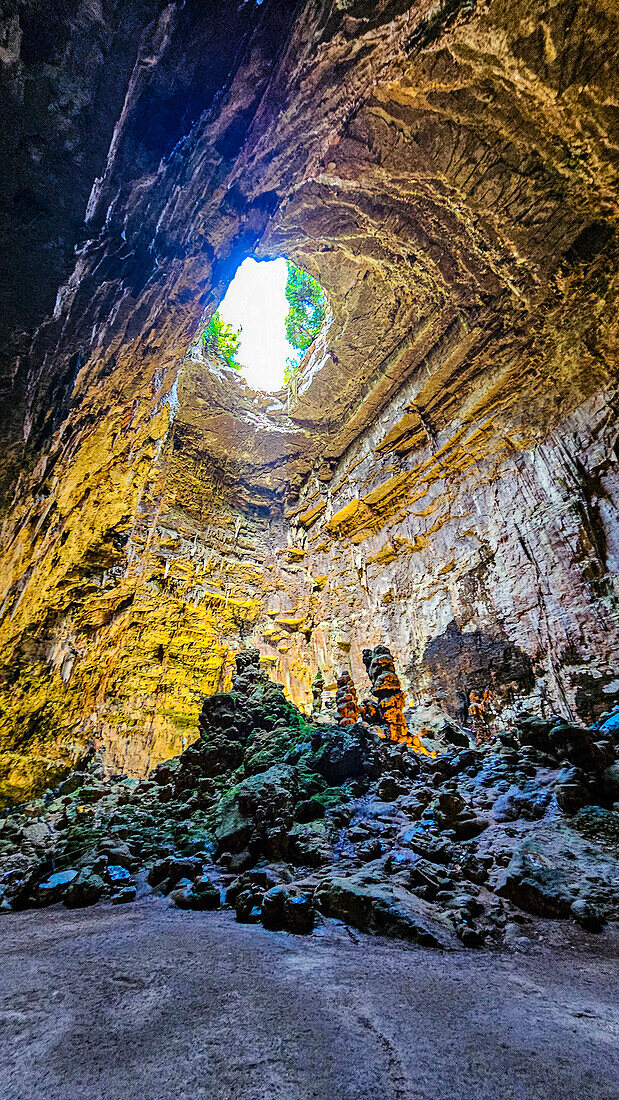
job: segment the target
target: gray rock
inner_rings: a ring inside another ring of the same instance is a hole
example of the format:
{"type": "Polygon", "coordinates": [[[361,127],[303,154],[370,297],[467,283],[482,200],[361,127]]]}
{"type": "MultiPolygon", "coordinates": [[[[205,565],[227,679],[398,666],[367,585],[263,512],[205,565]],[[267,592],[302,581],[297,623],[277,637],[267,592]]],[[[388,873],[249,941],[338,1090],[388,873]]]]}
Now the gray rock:
{"type": "Polygon", "coordinates": [[[113,884],[125,882],[130,879],[130,872],[124,867],[118,864],[108,864],[106,871],[106,876],[113,884]]]}
{"type": "Polygon", "coordinates": [[[363,775],[367,771],[370,755],[368,747],[370,737],[369,730],[362,723],[357,723],[344,729],[335,726],[322,728],[322,744],[308,756],[307,763],[311,770],[318,772],[330,785],[340,784],[347,780],[363,775]]]}
{"type": "Polygon", "coordinates": [[[565,918],[571,916],[574,902],[581,900],[597,908],[603,920],[619,915],[619,862],[608,852],[587,842],[565,823],[557,821],[551,824],[538,826],[519,843],[508,866],[495,880],[496,893],[509,899],[528,912],[545,917],[565,918]]]}
{"type": "Polygon", "coordinates": [[[410,849],[434,863],[441,864],[447,864],[453,857],[454,848],[452,843],[442,837],[438,837],[432,834],[418,826],[410,826],[400,833],[398,839],[399,844],[410,849]]]}
{"type": "Polygon", "coordinates": [[[191,908],[203,910],[214,910],[221,907],[221,898],[219,890],[207,875],[196,877],[192,885],[191,896],[192,903],[191,908]]]}
{"type": "Polygon", "coordinates": [[[294,815],[296,820],[301,823],[307,823],[318,819],[325,816],[325,807],[323,803],[313,798],[301,801],[295,808],[294,815]]]}
{"type": "Polygon", "coordinates": [[[262,899],[261,917],[264,927],[271,930],[284,930],[300,934],[305,934],[311,932],[315,924],[316,912],[310,898],[290,887],[282,884],[273,887],[265,893],[262,899]]]}
{"type": "Polygon", "coordinates": [[[597,933],[602,931],[605,922],[598,908],[583,898],[579,898],[571,905],[571,914],[583,929],[587,931],[597,933]]]}
{"type": "Polygon", "coordinates": [[[262,909],[261,909],[264,892],[256,887],[250,887],[241,891],[237,896],[235,902],[235,912],[236,920],[240,923],[259,923],[261,919],[262,909]]]}
{"type": "Polygon", "coordinates": [[[383,775],[380,779],[377,785],[377,794],[379,799],[386,802],[391,802],[398,798],[399,795],[405,793],[407,789],[395,775],[383,775]]]}
{"type": "Polygon", "coordinates": [[[77,908],[86,907],[94,904],[102,898],[106,891],[106,885],[101,877],[88,868],[83,868],[71,882],[64,895],[64,904],[69,908],[77,908]]]}
{"type": "Polygon", "coordinates": [[[454,939],[451,929],[436,910],[426,902],[402,889],[389,885],[368,884],[359,874],[346,877],[332,877],[320,884],[314,896],[314,901],[318,908],[325,916],[338,918],[363,931],[377,932],[405,938],[426,946],[443,947],[453,945],[454,939]]]}
{"type": "Polygon", "coordinates": [[[172,904],[182,909],[187,909],[191,908],[189,901],[190,894],[192,887],[192,883],[190,879],[186,878],[182,878],[176,884],[172,890],[168,893],[168,897],[172,904]]]}
{"type": "Polygon", "coordinates": [[[311,867],[319,867],[330,861],[333,857],[333,850],[329,840],[327,827],[323,821],[315,821],[305,824],[296,824],[288,833],[289,847],[289,856],[294,863],[311,867]]]}
{"type": "Polygon", "coordinates": [[[78,875],[78,870],[71,868],[51,874],[46,880],[38,885],[37,890],[38,898],[42,904],[51,904],[61,899],[69,885],[75,880],[78,875]]]}
{"type": "Polygon", "coordinates": [[[135,885],[127,885],[121,887],[111,898],[113,904],[123,904],[132,902],[136,899],[137,889],[135,885]]]}
{"type": "Polygon", "coordinates": [[[493,809],[493,816],[496,821],[503,822],[517,820],[521,818],[532,821],[541,819],[545,814],[553,794],[549,789],[528,785],[523,789],[517,786],[513,785],[495,801],[493,809]]]}

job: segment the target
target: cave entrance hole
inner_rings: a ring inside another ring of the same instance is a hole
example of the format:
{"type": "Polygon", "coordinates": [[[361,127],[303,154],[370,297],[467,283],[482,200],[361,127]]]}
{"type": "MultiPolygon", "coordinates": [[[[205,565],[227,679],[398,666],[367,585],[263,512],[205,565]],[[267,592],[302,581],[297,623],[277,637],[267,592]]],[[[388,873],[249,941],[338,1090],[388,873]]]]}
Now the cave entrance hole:
{"type": "Polygon", "coordinates": [[[318,282],[306,272],[284,257],[262,261],[249,257],[241,263],[224,296],[218,309],[210,320],[202,337],[205,353],[236,369],[252,389],[265,392],[279,391],[285,385],[294,385],[303,356],[325,324],[328,312],[327,298],[318,282]]]}

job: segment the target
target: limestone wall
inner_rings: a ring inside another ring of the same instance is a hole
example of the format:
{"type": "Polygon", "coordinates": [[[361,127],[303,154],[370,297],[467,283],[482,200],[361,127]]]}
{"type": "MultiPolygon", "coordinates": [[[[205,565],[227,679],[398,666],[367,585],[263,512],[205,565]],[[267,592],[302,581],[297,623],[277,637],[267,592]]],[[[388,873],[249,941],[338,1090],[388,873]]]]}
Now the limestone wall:
{"type": "MultiPolygon", "coordinates": [[[[5,346],[0,563],[0,782],[8,794],[43,787],[92,734],[105,741],[110,765],[140,773],[191,738],[201,697],[226,684],[231,652],[252,637],[295,702],[305,703],[317,665],[331,675],[349,663],[362,691],[361,647],[385,640],[410,697],[432,691],[456,712],[472,680],[487,675],[507,694],[535,690],[547,705],[587,717],[613,698],[616,649],[616,440],[617,12],[611,2],[416,5],[266,1],[261,5],[125,5],[134,47],[115,48],[105,4],[105,56],[117,56],[115,98],[90,97],[57,173],[56,153],[70,128],[59,106],[83,26],[73,14],[53,25],[48,59],[33,58],[21,20],[36,4],[7,9],[10,95],[53,62],[48,133],[39,154],[38,187],[61,196],[85,159],[83,227],[72,201],[65,245],[38,278],[34,264],[20,292],[41,300],[33,311],[14,311],[5,346]],[[329,296],[333,324],[305,367],[297,400],[254,394],[218,366],[199,361],[187,351],[244,257],[284,254],[317,275],[329,296]],[[102,116],[97,142],[88,110],[102,116]]],[[[7,204],[7,223],[16,241],[24,227],[7,204]]],[[[36,247],[54,234],[42,220],[36,247]]],[[[30,113],[26,96],[18,121],[22,131],[30,113]]],[[[15,133],[1,135],[15,157],[15,133]]],[[[98,35],[87,18],[89,51],[98,35]]]]}

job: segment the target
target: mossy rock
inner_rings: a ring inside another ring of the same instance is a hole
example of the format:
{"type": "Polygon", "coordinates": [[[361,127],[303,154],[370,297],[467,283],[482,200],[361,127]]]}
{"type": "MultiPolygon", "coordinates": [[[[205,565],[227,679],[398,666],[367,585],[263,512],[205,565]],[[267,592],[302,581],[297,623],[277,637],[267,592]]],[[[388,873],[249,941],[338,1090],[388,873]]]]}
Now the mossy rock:
{"type": "MultiPolygon", "coordinates": [[[[297,765],[298,783],[299,798],[307,799],[311,799],[327,790],[327,784],[325,779],[319,774],[312,771],[301,762],[297,765]]],[[[333,788],[334,791],[340,788],[333,788]]]]}
{"type": "Polygon", "coordinates": [[[320,804],[327,811],[350,801],[350,797],[342,787],[329,787],[324,790],[312,796],[309,801],[316,802],[320,804]]]}
{"type": "Polygon", "coordinates": [[[333,857],[333,851],[329,839],[327,828],[322,820],[315,820],[310,822],[296,824],[289,830],[289,854],[291,859],[298,864],[315,868],[329,863],[333,857]]]}

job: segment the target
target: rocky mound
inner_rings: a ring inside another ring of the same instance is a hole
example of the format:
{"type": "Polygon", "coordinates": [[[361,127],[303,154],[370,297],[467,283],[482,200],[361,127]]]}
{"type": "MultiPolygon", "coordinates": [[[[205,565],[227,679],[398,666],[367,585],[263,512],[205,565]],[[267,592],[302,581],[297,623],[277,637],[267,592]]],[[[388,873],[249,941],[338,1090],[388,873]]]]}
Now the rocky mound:
{"type": "Polygon", "coordinates": [[[140,782],[121,776],[107,777],[94,751],[54,791],[6,812],[0,823],[0,910],[8,911],[62,902],[72,908],[107,899],[121,904],[150,893],[167,896],[182,909],[233,908],[238,921],[260,921],[268,928],[307,933],[324,917],[337,917],[360,929],[396,935],[430,946],[475,946],[519,938],[529,917],[572,918],[592,932],[619,916],[619,767],[616,762],[619,714],[592,730],[523,713],[514,730],[479,748],[454,745],[432,757],[384,737],[384,731],[359,719],[341,725],[309,722],[259,670],[257,650],[240,654],[232,693],[210,696],[203,705],[199,740],[140,782]]]}

